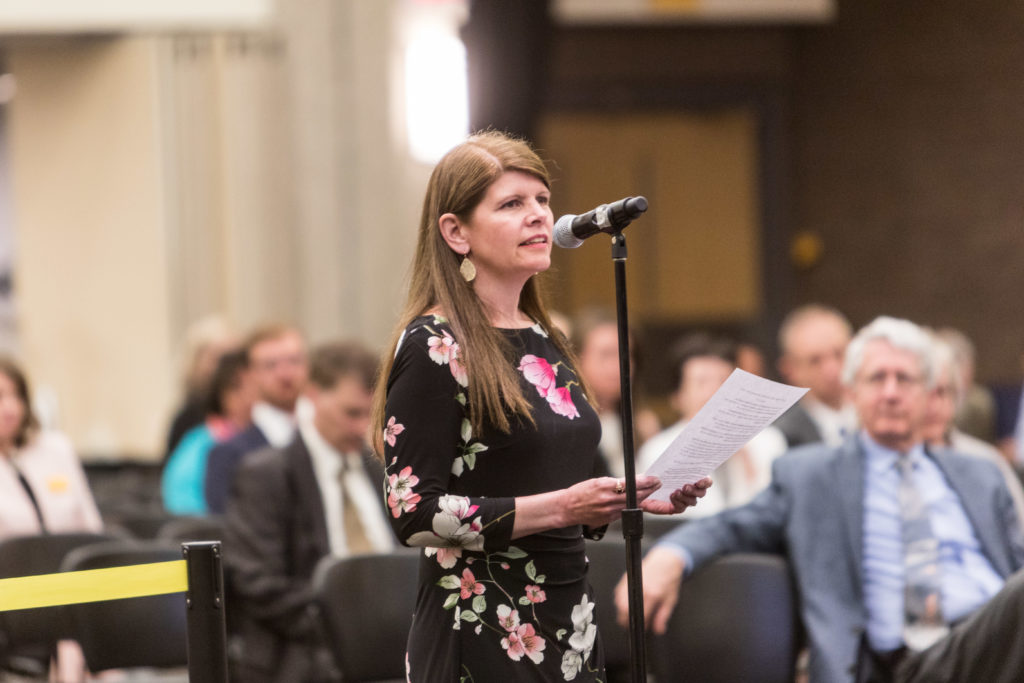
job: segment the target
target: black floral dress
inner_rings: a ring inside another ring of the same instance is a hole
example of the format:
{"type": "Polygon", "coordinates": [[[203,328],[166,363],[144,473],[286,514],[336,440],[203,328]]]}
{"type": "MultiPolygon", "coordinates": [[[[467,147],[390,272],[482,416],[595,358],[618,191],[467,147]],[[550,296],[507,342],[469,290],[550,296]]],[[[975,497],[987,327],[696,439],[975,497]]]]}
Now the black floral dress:
{"type": "Polygon", "coordinates": [[[417,603],[407,650],[408,679],[415,683],[518,681],[604,681],[603,654],[593,618],[594,599],[586,578],[587,568],[582,530],[578,525],[511,540],[515,511],[514,498],[568,487],[591,476],[600,433],[599,418],[585,400],[576,373],[540,326],[504,331],[516,350],[515,361],[525,395],[533,406],[534,426],[523,420],[507,434],[493,427],[474,434],[467,416],[467,377],[457,342],[443,317],[419,317],[407,327],[388,380],[385,436],[388,500],[393,528],[401,543],[425,548],[421,561],[417,603]]]}

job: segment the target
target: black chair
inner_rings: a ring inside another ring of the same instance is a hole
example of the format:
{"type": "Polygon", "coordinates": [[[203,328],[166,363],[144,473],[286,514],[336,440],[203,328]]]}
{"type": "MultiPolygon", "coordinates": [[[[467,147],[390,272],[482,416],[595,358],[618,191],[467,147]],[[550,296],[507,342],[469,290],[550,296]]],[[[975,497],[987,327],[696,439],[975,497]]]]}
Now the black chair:
{"type": "MultiPolygon", "coordinates": [[[[187,626],[185,593],[177,593],[71,605],[67,607],[74,634],[81,646],[89,669],[94,672],[112,669],[143,667],[172,668],[187,666],[187,626]]],[[[64,571],[77,571],[179,560],[183,558],[180,546],[172,542],[119,540],[81,547],[68,553],[62,566],[64,571]]]]}
{"type": "Polygon", "coordinates": [[[683,582],[678,603],[669,622],[667,633],[652,642],[650,661],[658,683],[790,683],[794,680],[796,659],[802,638],[796,598],[788,563],[780,555],[736,554],[717,559],[699,570],[683,582]]]}
{"type": "Polygon", "coordinates": [[[604,651],[606,672],[609,683],[628,683],[631,677],[630,642],[628,630],[618,625],[614,600],[614,590],[626,570],[626,546],[620,527],[609,531],[602,541],[587,541],[586,552],[588,560],[588,580],[593,590],[591,598],[595,603],[594,620],[598,627],[604,651]]]}
{"type": "MultiPolygon", "coordinates": [[[[57,641],[70,637],[72,631],[66,607],[48,607],[46,608],[0,612],[0,668],[28,675],[45,675],[57,641]]],[[[70,551],[83,546],[111,540],[116,537],[102,533],[83,532],[9,537],[0,542],[0,578],[10,578],[54,573],[60,571],[63,560],[70,551]]]]}
{"type": "Polygon", "coordinates": [[[122,536],[140,540],[155,540],[159,532],[165,525],[177,517],[161,509],[150,506],[143,508],[124,508],[114,511],[106,512],[104,517],[109,528],[118,530],[122,536]]]}
{"type": "Polygon", "coordinates": [[[192,541],[222,541],[224,533],[224,522],[221,516],[214,515],[202,517],[194,516],[178,517],[165,522],[160,527],[156,535],[157,540],[170,541],[181,543],[192,541]]]}
{"type": "Polygon", "coordinates": [[[411,550],[403,550],[394,553],[363,555],[344,558],[328,557],[320,562],[313,576],[314,599],[327,642],[345,683],[394,682],[405,681],[405,660],[406,644],[416,600],[419,553],[411,550]],[[385,594],[379,590],[381,585],[390,587],[385,594]]]}

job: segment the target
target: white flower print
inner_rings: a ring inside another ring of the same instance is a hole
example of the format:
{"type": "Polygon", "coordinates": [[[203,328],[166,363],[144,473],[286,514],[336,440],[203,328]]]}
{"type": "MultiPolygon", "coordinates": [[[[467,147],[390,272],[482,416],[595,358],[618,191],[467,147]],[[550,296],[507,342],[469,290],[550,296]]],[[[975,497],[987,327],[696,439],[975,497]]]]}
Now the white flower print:
{"type": "Polygon", "coordinates": [[[571,616],[575,632],[569,637],[568,643],[572,649],[564,652],[562,662],[562,672],[565,681],[573,681],[580,671],[583,663],[589,658],[596,640],[597,628],[593,621],[594,603],[588,600],[588,596],[584,593],[579,604],[574,605],[571,616]]]}
{"type": "MultiPolygon", "coordinates": [[[[471,505],[468,497],[449,495],[445,495],[438,499],[439,512],[433,516],[432,531],[420,531],[413,534],[406,540],[408,545],[427,547],[431,549],[456,549],[483,550],[484,538],[481,533],[483,526],[482,517],[478,516],[470,521],[465,521],[478,509],[478,505],[471,505]]],[[[454,567],[455,558],[462,554],[438,553],[438,559],[445,568],[454,567]]],[[[428,555],[434,554],[428,551],[428,555]]]]}
{"type": "Polygon", "coordinates": [[[574,680],[582,668],[583,660],[579,652],[570,649],[564,652],[561,665],[561,669],[564,680],[569,681],[574,680]]]}

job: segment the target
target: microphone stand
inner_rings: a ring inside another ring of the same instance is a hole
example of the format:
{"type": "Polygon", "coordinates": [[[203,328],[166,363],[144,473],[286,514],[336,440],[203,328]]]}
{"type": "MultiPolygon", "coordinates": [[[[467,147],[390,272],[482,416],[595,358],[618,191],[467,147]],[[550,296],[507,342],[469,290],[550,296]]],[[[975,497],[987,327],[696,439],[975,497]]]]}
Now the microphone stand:
{"type": "Polygon", "coordinates": [[[631,673],[631,683],[646,683],[646,657],[644,631],[644,613],[641,559],[641,541],[643,534],[643,511],[638,508],[635,476],[633,420],[628,318],[625,265],[628,256],[625,238],[620,228],[612,233],[611,250],[614,270],[618,339],[621,398],[620,404],[626,491],[626,507],[622,512],[622,530],[626,545],[631,673]]]}

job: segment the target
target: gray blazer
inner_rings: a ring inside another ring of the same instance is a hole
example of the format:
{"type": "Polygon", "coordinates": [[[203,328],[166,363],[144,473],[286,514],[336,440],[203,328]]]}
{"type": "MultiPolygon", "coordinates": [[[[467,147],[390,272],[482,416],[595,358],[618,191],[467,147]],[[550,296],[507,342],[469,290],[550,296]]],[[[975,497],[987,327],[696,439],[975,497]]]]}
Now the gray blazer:
{"type": "MultiPolygon", "coordinates": [[[[774,461],[772,483],[749,504],[685,524],[661,539],[685,547],[692,555],[695,569],[719,555],[741,551],[785,554],[793,570],[810,652],[810,679],[813,683],[852,682],[867,618],[862,596],[862,576],[864,455],[855,437],[836,449],[818,443],[791,451],[774,461]]],[[[984,551],[996,571],[1005,578],[1024,565],[1024,544],[1011,497],[997,468],[990,463],[948,451],[928,451],[961,501],[984,551]]]]}
{"type": "MultiPolygon", "coordinates": [[[[280,682],[299,683],[314,679],[319,666],[315,651],[320,642],[318,626],[309,609],[312,599],[311,579],[317,563],[331,552],[323,503],[309,451],[300,434],[284,449],[265,448],[246,455],[239,465],[225,515],[224,570],[233,640],[241,650],[242,666],[237,677],[247,683],[280,682]]],[[[362,461],[369,480],[380,484],[380,510],[385,510],[383,491],[384,470],[377,460],[366,450],[362,461]]]]}

